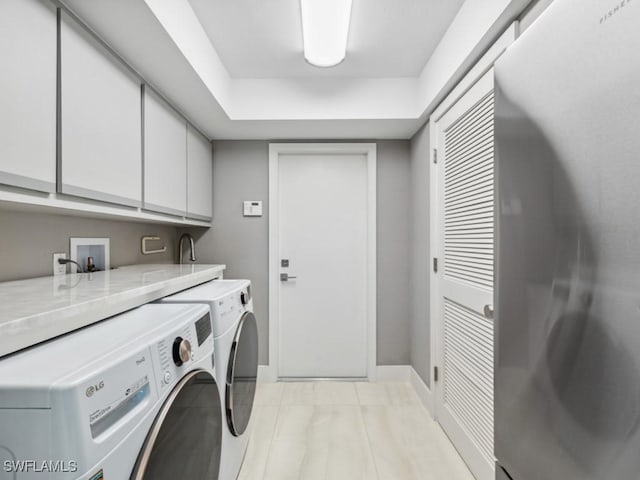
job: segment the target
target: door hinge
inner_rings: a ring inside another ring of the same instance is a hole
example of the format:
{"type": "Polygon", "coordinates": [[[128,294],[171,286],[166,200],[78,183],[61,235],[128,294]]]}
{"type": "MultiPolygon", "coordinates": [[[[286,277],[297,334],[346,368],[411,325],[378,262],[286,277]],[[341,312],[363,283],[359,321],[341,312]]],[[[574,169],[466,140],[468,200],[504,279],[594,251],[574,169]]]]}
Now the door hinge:
{"type": "Polygon", "coordinates": [[[434,273],[437,273],[438,271],[438,259],[439,258],[435,257],[433,259],[433,269],[434,273]]]}
{"type": "Polygon", "coordinates": [[[438,151],[439,150],[435,149],[433,151],[433,163],[436,164],[437,164],[438,158],[438,151]]]}
{"type": "Polygon", "coordinates": [[[434,366],[433,370],[433,374],[434,382],[437,382],[439,378],[438,366],[434,366]]]}

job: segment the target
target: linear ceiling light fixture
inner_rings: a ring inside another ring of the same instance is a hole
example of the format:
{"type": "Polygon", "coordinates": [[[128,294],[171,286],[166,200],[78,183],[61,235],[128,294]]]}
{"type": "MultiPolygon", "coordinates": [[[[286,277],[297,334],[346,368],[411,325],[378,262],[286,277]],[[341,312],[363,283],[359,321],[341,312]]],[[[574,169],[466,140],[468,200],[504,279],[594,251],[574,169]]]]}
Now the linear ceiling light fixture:
{"type": "Polygon", "coordinates": [[[345,58],[351,13],[352,0],[300,0],[301,4],[303,38],[304,46],[304,57],[310,64],[320,67],[332,67],[342,62],[345,58]]]}

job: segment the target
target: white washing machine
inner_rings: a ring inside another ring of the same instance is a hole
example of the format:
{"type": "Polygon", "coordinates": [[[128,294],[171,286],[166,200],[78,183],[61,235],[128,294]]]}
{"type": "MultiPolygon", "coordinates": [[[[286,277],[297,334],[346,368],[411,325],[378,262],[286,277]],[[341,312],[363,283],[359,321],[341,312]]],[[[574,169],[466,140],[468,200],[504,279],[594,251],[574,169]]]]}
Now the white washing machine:
{"type": "Polygon", "coordinates": [[[226,427],[223,433],[220,480],[235,480],[239,473],[247,448],[249,437],[249,422],[253,405],[256,385],[258,364],[258,334],[251,293],[251,286],[249,280],[215,280],[162,299],[161,303],[204,303],[211,307],[215,348],[215,368],[218,378],[225,378],[225,389],[221,398],[226,414],[226,427]]]}
{"type": "Polygon", "coordinates": [[[0,479],[109,480],[218,479],[224,417],[212,361],[214,347],[209,308],[203,305],[147,305],[0,360],[0,479]]]}

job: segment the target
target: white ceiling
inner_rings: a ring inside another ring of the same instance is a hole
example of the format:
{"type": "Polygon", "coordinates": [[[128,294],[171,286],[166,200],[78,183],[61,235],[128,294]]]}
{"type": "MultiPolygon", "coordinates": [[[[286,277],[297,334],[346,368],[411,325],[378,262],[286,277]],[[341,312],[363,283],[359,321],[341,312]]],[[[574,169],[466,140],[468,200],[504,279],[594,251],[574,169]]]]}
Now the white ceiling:
{"type": "Polygon", "coordinates": [[[360,139],[411,138],[442,98],[531,0],[353,0],[351,52],[339,67],[322,70],[307,65],[303,59],[300,32],[298,0],[59,0],[79,17],[135,70],[211,139],[360,139]],[[219,42],[202,26],[203,9],[212,9],[218,29],[219,42]]]}
{"type": "Polygon", "coordinates": [[[299,0],[188,0],[231,77],[268,78],[301,77],[414,77],[419,75],[461,6],[464,0],[353,0],[352,13],[346,59],[336,67],[324,69],[311,66],[304,60],[299,0]]]}

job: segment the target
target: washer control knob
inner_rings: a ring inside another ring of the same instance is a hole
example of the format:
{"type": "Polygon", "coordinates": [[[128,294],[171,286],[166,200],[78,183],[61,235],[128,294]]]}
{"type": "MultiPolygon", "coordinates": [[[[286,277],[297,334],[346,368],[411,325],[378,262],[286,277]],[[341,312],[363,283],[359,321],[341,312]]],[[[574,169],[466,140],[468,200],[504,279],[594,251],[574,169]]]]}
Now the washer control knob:
{"type": "Polygon", "coordinates": [[[249,300],[249,296],[247,292],[243,291],[242,291],[240,295],[241,302],[243,306],[248,304],[249,300]]]}
{"type": "Polygon", "coordinates": [[[164,374],[163,379],[164,383],[167,384],[170,382],[171,378],[171,373],[168,371],[167,370],[164,374]]]}
{"type": "Polygon", "coordinates": [[[180,366],[191,359],[191,345],[189,341],[181,337],[177,337],[173,343],[173,357],[174,363],[178,366],[180,366]]]}

